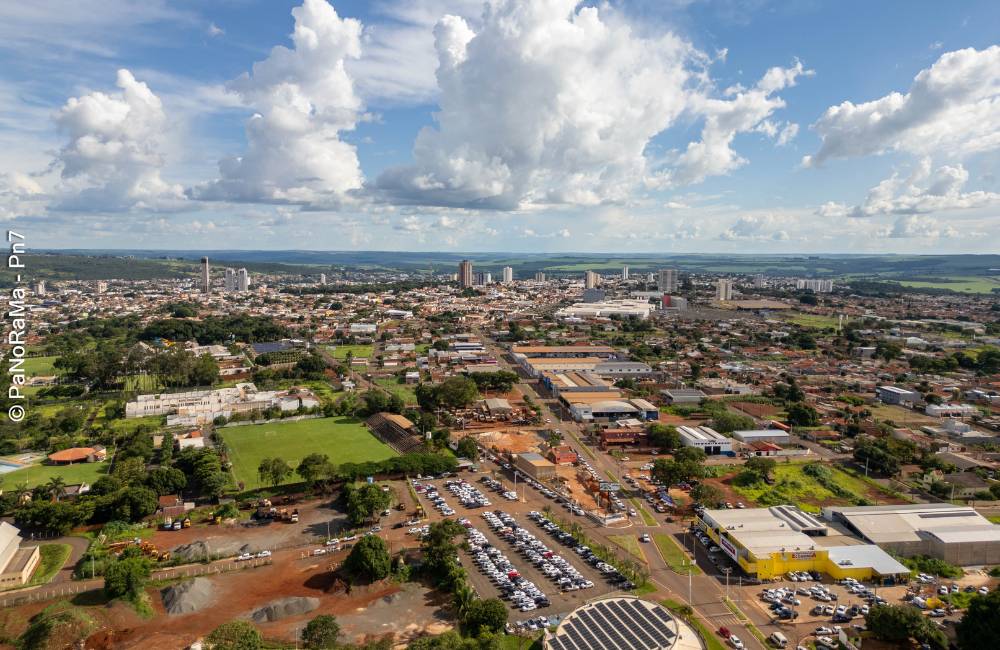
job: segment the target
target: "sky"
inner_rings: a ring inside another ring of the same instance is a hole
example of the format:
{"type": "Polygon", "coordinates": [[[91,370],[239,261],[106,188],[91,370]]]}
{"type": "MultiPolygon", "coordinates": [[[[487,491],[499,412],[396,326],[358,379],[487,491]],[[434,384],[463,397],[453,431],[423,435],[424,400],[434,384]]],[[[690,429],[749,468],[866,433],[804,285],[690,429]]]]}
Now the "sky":
{"type": "Polygon", "coordinates": [[[1000,245],[1000,3],[719,0],[333,0],[38,0],[0,4],[0,218],[35,248],[261,249],[661,253],[998,253],[1000,245]]]}

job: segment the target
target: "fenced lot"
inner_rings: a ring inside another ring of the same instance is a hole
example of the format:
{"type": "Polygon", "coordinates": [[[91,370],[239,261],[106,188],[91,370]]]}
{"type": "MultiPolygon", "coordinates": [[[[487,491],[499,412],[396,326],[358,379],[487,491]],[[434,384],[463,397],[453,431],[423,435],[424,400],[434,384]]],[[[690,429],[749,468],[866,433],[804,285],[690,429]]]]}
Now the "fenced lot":
{"type": "MultiPolygon", "coordinates": [[[[373,436],[359,419],[347,417],[333,417],[254,425],[228,427],[218,430],[227,447],[237,481],[242,481],[246,490],[263,487],[258,476],[258,467],[262,459],[280,457],[294,468],[309,453],[326,453],[335,465],[350,462],[378,461],[397,455],[393,450],[373,436]]],[[[296,474],[286,478],[286,483],[293,483],[302,480],[296,474]]]]}

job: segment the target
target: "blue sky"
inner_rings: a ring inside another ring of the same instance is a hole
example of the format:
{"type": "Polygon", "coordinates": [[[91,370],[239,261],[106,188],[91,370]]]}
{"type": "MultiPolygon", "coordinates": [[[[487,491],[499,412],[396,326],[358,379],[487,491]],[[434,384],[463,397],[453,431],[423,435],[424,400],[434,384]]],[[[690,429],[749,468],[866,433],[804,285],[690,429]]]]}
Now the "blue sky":
{"type": "Polygon", "coordinates": [[[36,247],[381,249],[392,250],[728,252],[997,252],[1000,232],[1000,47],[995,40],[1000,8],[996,2],[922,3],[625,0],[603,3],[545,0],[216,1],[46,0],[0,8],[0,218],[26,231],[36,247]]]}

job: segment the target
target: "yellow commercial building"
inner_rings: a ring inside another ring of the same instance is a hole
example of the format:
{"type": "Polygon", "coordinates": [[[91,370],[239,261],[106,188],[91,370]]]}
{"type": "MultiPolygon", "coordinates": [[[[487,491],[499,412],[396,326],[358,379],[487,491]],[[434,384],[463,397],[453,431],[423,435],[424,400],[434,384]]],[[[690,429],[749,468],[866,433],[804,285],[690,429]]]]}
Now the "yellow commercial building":
{"type": "Polygon", "coordinates": [[[876,545],[858,544],[829,546],[822,543],[829,530],[826,524],[793,506],[782,505],[769,508],[745,509],[706,510],[698,521],[699,527],[749,576],[763,580],[778,578],[790,572],[817,572],[826,574],[835,579],[850,578],[892,583],[909,574],[909,570],[876,545]]]}

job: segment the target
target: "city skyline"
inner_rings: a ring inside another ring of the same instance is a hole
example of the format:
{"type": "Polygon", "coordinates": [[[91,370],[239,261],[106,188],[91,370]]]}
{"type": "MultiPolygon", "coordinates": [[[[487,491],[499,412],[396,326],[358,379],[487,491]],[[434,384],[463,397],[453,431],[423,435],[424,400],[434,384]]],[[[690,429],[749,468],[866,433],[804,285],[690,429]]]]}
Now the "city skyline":
{"type": "Polygon", "coordinates": [[[74,10],[2,13],[8,67],[0,75],[0,143],[0,216],[33,233],[39,247],[179,247],[195,238],[201,248],[258,248],[262,237],[299,241],[307,249],[595,252],[626,246],[636,252],[705,252],[848,253],[996,252],[996,209],[1000,198],[997,145],[1000,50],[990,29],[1000,10],[990,3],[921,7],[762,4],[742,9],[728,3],[546,2],[472,0],[367,3],[314,0],[196,8],[155,1],[137,6],[120,0],[123,12],[74,10]],[[855,45],[847,53],[835,43],[847,27],[855,45]],[[50,42],[50,56],[36,57],[40,33],[50,42]],[[57,13],[61,21],[45,31],[45,17],[57,13]]]}

